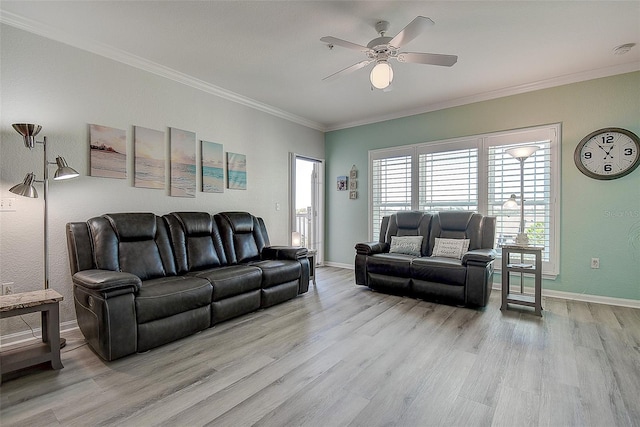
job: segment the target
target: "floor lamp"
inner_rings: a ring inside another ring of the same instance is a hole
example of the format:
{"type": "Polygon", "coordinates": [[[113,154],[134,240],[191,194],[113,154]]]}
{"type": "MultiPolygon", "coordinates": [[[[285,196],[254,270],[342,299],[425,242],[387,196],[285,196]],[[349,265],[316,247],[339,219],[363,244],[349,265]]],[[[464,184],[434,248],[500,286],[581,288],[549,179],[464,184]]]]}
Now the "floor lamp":
{"type": "MultiPolygon", "coordinates": [[[[506,153],[520,162],[520,221],[519,230],[515,241],[516,245],[525,246],[529,245],[529,240],[525,230],[524,209],[524,163],[532,154],[541,147],[536,146],[522,146],[506,150],[506,153]]],[[[513,209],[517,208],[518,204],[516,200],[516,195],[512,194],[508,200],[503,204],[503,208],[509,209],[513,209]]]]}
{"type": "MultiPolygon", "coordinates": [[[[49,162],[47,155],[47,137],[45,136],[42,141],[36,141],[36,136],[42,128],[40,125],[32,124],[12,124],[14,129],[23,136],[24,143],[27,148],[33,149],[36,143],[43,145],[44,168],[42,181],[36,180],[33,172],[28,173],[25,177],[23,182],[12,187],[8,190],[15,194],[26,197],[34,198],[38,198],[38,193],[33,183],[42,182],[44,189],[44,243],[43,247],[44,251],[44,289],[49,289],[49,267],[48,244],[48,192],[49,174],[48,170],[50,165],[58,165],[53,180],[61,180],[73,178],[80,176],[78,172],[68,166],[64,158],[59,156],[57,157],[55,162],[49,162]]],[[[66,344],[65,340],[61,337],[61,348],[66,344]]]]}

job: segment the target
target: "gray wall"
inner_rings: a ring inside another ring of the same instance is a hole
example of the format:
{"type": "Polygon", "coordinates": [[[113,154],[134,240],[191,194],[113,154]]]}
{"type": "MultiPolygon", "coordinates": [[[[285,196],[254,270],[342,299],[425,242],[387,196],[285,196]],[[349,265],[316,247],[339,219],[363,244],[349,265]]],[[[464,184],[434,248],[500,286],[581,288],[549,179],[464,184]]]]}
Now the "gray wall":
{"type": "MultiPolygon", "coordinates": [[[[324,158],[324,133],[218,97],[109,59],[2,24],[0,28],[1,46],[0,193],[1,197],[16,197],[16,212],[0,212],[0,281],[15,283],[14,292],[21,292],[41,289],[43,282],[43,252],[42,248],[43,200],[15,196],[7,190],[31,171],[42,178],[42,146],[38,145],[31,152],[24,147],[22,139],[10,126],[17,122],[37,123],[44,126],[40,136],[47,135],[49,156],[61,155],[82,175],[79,179],[50,183],[50,286],[63,295],[61,318],[63,322],[75,320],[64,228],[67,222],[84,220],[108,212],[144,211],[162,214],[179,210],[196,210],[214,213],[225,210],[246,210],[265,219],[273,244],[287,244],[289,239],[288,212],[288,153],[293,152],[317,158],[324,158]],[[133,145],[133,125],[165,131],[172,127],[195,132],[196,138],[223,144],[225,151],[247,154],[248,186],[247,191],[227,190],[222,194],[197,193],[196,198],[168,197],[168,191],[136,188],[132,187],[133,145]],[[92,123],[128,130],[128,178],[124,180],[90,177],[88,124],[92,123]]],[[[27,329],[23,322],[15,319],[2,320],[2,336],[27,329]]],[[[39,327],[38,318],[31,316],[26,318],[33,327],[39,327]]],[[[42,185],[36,186],[42,196],[42,185]]]]}

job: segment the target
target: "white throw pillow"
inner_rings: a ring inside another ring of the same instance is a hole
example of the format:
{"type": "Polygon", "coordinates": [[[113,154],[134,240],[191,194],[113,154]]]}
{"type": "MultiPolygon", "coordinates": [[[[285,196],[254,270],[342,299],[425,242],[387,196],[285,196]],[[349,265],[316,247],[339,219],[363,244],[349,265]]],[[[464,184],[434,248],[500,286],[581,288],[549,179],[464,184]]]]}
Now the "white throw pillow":
{"type": "Polygon", "coordinates": [[[470,240],[468,239],[453,239],[435,238],[435,242],[434,247],[432,253],[432,257],[446,257],[450,258],[461,259],[463,254],[468,251],[470,240]]]}
{"type": "Polygon", "coordinates": [[[423,236],[392,236],[391,238],[390,253],[397,253],[410,255],[417,256],[421,256],[421,247],[423,239],[423,236]]]}

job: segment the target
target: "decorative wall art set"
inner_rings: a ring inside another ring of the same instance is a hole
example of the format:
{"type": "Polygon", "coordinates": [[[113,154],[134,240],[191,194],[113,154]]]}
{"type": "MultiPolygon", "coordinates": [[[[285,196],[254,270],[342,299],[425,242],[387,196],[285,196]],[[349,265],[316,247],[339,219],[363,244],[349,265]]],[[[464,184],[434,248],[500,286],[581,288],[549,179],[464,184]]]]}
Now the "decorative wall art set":
{"type": "Polygon", "coordinates": [[[358,171],[355,165],[353,165],[350,171],[349,176],[337,176],[337,191],[349,191],[349,199],[353,200],[358,198],[358,194],[357,190],[358,186],[357,178],[358,174],[358,171]]]}
{"type": "MultiPolygon", "coordinates": [[[[196,174],[201,173],[202,192],[211,193],[224,193],[224,153],[222,144],[200,140],[201,165],[198,170],[196,151],[196,133],[175,128],[169,128],[170,178],[169,196],[178,197],[196,197],[196,174]]],[[[134,125],[134,176],[133,183],[136,188],[165,189],[166,164],[165,159],[165,132],[134,125]]],[[[90,124],[90,164],[91,176],[123,179],[127,178],[127,144],[126,131],[100,125],[90,124]]],[[[227,189],[247,190],[247,164],[246,155],[228,152],[226,157],[227,165],[227,189]]]]}

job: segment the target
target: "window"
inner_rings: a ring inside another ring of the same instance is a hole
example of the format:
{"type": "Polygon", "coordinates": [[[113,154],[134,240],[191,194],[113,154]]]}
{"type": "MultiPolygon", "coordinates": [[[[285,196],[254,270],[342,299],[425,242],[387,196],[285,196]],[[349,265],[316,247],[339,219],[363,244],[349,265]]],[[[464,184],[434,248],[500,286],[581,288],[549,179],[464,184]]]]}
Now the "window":
{"type": "MultiPolygon", "coordinates": [[[[372,221],[376,224],[380,224],[383,217],[398,211],[412,209],[411,196],[412,187],[411,183],[412,179],[412,160],[411,151],[407,150],[395,150],[392,153],[380,152],[381,157],[374,156],[370,162],[371,177],[370,178],[371,185],[370,196],[371,203],[375,207],[372,212],[372,221]]],[[[374,240],[378,240],[379,225],[373,235],[374,240]]]]}
{"type": "Polygon", "coordinates": [[[382,217],[400,210],[440,211],[445,210],[470,210],[497,217],[495,248],[507,243],[513,243],[520,226],[520,210],[506,209],[502,205],[513,193],[520,204],[520,162],[509,155],[505,150],[522,145],[536,145],[539,149],[523,163],[525,230],[529,236],[531,244],[543,246],[543,272],[547,275],[557,275],[559,262],[558,241],[559,219],[559,144],[560,124],[554,125],[480,135],[467,138],[434,142],[370,152],[370,213],[371,237],[377,241],[382,217]]]}

